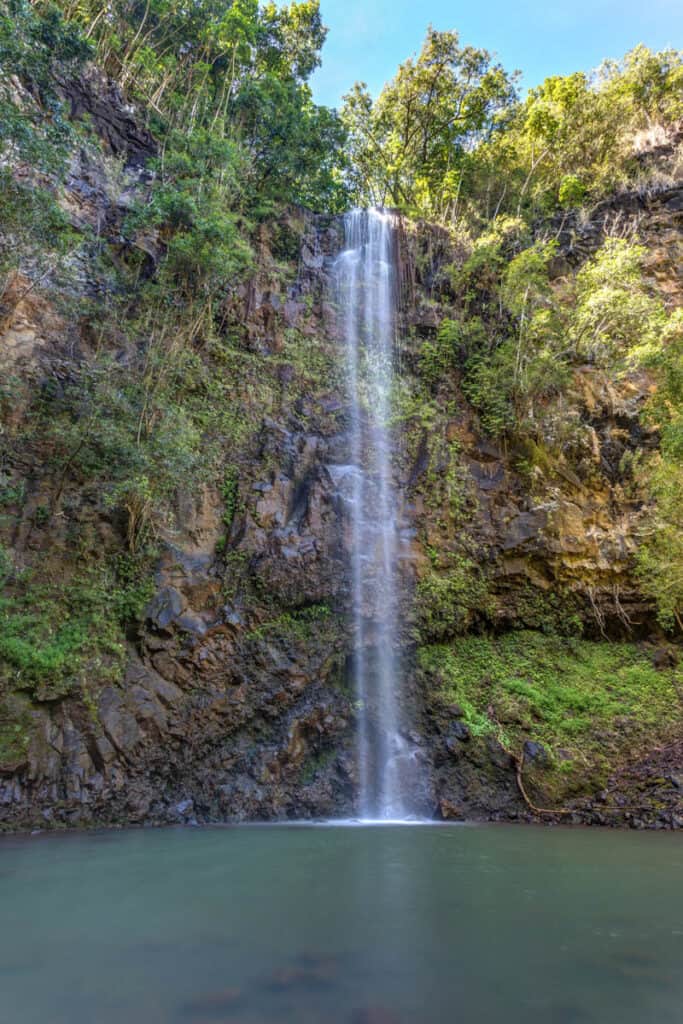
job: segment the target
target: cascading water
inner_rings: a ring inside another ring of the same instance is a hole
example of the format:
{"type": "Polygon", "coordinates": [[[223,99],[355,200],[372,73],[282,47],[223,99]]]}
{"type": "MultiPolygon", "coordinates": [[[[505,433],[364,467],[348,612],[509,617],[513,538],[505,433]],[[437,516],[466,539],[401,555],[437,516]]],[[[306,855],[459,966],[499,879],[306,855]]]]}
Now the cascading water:
{"type": "Polygon", "coordinates": [[[337,300],[342,319],[351,410],[350,423],[351,456],[349,506],[355,652],[353,671],[358,707],[359,812],[362,819],[404,819],[412,812],[407,795],[411,788],[409,777],[416,765],[414,751],[406,739],[400,718],[402,683],[399,650],[399,592],[397,567],[400,551],[397,496],[392,482],[390,412],[397,301],[396,244],[396,217],[381,210],[352,211],[344,217],[345,247],[333,265],[337,300]]]}

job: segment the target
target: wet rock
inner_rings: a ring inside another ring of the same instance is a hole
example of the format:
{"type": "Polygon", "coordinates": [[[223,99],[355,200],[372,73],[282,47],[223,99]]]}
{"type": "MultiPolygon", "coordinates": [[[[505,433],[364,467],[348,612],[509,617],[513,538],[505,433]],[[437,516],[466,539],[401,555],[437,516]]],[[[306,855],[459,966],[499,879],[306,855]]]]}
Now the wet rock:
{"type": "Polygon", "coordinates": [[[678,657],[675,651],[670,648],[666,648],[660,647],[653,653],[652,660],[654,667],[658,670],[662,671],[671,668],[676,667],[678,663],[678,657]]]}
{"type": "Polygon", "coordinates": [[[146,617],[151,623],[161,629],[166,629],[182,612],[186,606],[186,602],[181,593],[173,587],[165,587],[158,591],[148,607],[146,617]]]}
{"type": "Polygon", "coordinates": [[[488,755],[493,765],[501,769],[509,768],[512,764],[512,759],[509,753],[495,737],[491,736],[486,736],[485,743],[488,755]]]}
{"type": "Polygon", "coordinates": [[[306,267],[310,269],[317,270],[322,269],[324,262],[324,257],[322,253],[315,253],[306,245],[304,245],[302,251],[302,259],[306,267]]]}
{"type": "Polygon", "coordinates": [[[107,687],[101,694],[99,705],[99,718],[105,730],[108,739],[120,754],[130,752],[139,744],[141,737],[141,732],[135,717],[126,705],[123,695],[113,687],[107,687]]]}
{"type": "Polygon", "coordinates": [[[61,82],[61,88],[70,104],[71,117],[77,119],[87,115],[97,132],[113,154],[124,157],[128,166],[141,166],[157,153],[157,145],[151,134],[144,126],[144,121],[126,101],[116,83],[102,74],[94,65],[85,73],[61,82]]]}
{"type": "Polygon", "coordinates": [[[505,550],[511,550],[522,546],[533,540],[537,539],[546,523],[546,514],[542,511],[521,513],[508,523],[501,547],[505,550]]]}
{"type": "Polygon", "coordinates": [[[191,613],[185,613],[177,617],[176,621],[178,628],[188,633],[203,636],[206,632],[208,627],[207,624],[199,615],[191,613]]]}
{"type": "MultiPolygon", "coordinates": [[[[275,372],[283,390],[243,419],[262,423],[247,446],[228,453],[239,475],[239,510],[227,532],[218,480],[199,495],[181,485],[173,528],[163,532],[155,595],[139,633],[131,627],[128,670],[121,686],[92,672],[98,722],[75,694],[31,712],[44,724],[26,756],[2,769],[0,819],[11,824],[27,813],[46,824],[142,821],[348,816],[354,803],[359,779],[353,741],[353,698],[342,689],[354,642],[345,614],[350,604],[348,505],[354,494],[354,471],[347,437],[348,401],[333,381],[304,380],[297,360],[282,357],[275,372]],[[318,602],[339,613],[339,632],[330,638],[317,626],[292,629],[292,612],[318,602]]],[[[493,628],[540,628],[535,606],[547,611],[546,593],[570,595],[590,627],[601,616],[610,635],[630,620],[656,648],[652,611],[632,580],[633,535],[640,509],[620,492],[622,456],[658,441],[638,424],[650,382],[635,377],[616,383],[595,367],[576,368],[567,401],[580,433],[576,451],[533,465],[533,489],[517,470],[517,457],[482,439],[466,401],[436,421],[435,430],[461,453],[464,479],[473,499],[462,539],[485,571],[495,606],[493,628]]],[[[408,736],[420,755],[431,761],[428,806],[445,820],[473,817],[522,818],[528,813],[517,787],[514,762],[494,738],[470,736],[458,704],[422,713],[427,695],[412,689],[420,733],[408,736]]],[[[326,271],[342,240],[339,225],[308,220],[294,232],[292,256],[297,272],[284,283],[269,263],[255,268],[254,280],[237,285],[226,325],[237,324],[252,352],[276,352],[286,323],[309,335],[324,354],[336,347],[335,310],[325,302],[326,271]]],[[[656,828],[680,827],[683,750],[676,748],[648,758],[611,780],[599,802],[577,806],[574,821],[591,820],[656,828]]],[[[425,536],[440,556],[453,554],[459,542],[439,525],[446,511],[431,488],[449,464],[422,427],[407,446],[413,465],[395,466],[403,496],[399,527],[406,550],[399,569],[410,582],[429,568],[425,536]]],[[[145,172],[126,171],[123,194],[94,158],[77,158],[68,184],[70,219],[96,228],[110,242],[124,210],[145,199],[145,172]]],[[[20,303],[5,345],[13,360],[41,358],[40,370],[63,389],[74,367],[63,356],[70,329],[35,289],[20,303]]],[[[74,488],[46,530],[36,530],[36,504],[29,501],[17,542],[20,559],[63,549],[76,525],[112,551],[122,548],[121,523],[74,488]]],[[[454,254],[424,225],[403,267],[416,292],[404,317],[430,338],[449,309],[448,272],[454,254]]],[[[559,237],[565,266],[599,245],[615,205],[598,208],[586,233],[568,215],[559,237]]],[[[116,110],[111,130],[97,115],[98,130],[130,164],[150,143],[129,120],[131,110],[116,110]]],[[[680,204],[680,188],[651,203],[660,218],[669,203],[667,238],[679,230],[670,218],[680,204]]],[[[151,274],[164,247],[152,236],[134,240],[151,274]]],[[[672,305],[682,301],[681,274],[668,272],[672,305]]],[[[652,658],[664,671],[676,662],[664,646],[652,658]]],[[[524,751],[530,765],[544,762],[541,750],[524,751]]],[[[408,352],[401,371],[411,375],[416,353],[408,352]]],[[[12,436],[20,437],[20,415],[11,411],[12,436]]],[[[95,97],[98,109],[111,101],[106,87],[95,97]]],[[[437,671],[429,687],[444,689],[437,671]]],[[[77,268],[88,288],[86,262],[77,268]]]]}
{"type": "Polygon", "coordinates": [[[462,721],[456,721],[451,724],[449,732],[450,732],[450,736],[456,740],[463,742],[467,742],[471,736],[470,728],[462,721]]]}
{"type": "Polygon", "coordinates": [[[550,762],[549,754],[543,745],[537,742],[527,740],[524,744],[523,750],[525,762],[535,765],[542,768],[549,766],[550,762]]]}
{"type": "Polygon", "coordinates": [[[463,809],[461,806],[444,797],[439,802],[439,815],[441,819],[445,821],[458,820],[462,820],[465,816],[463,809]]]}

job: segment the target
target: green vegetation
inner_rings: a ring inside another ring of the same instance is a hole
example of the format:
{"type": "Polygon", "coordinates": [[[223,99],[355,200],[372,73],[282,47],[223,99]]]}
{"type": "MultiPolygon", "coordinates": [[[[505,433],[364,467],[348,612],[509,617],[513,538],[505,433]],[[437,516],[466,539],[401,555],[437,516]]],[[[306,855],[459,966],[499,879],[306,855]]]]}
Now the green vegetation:
{"type": "Polygon", "coordinates": [[[464,152],[476,142],[482,142],[494,132],[515,99],[514,81],[487,51],[461,45],[457,32],[440,32],[430,29],[419,57],[401,64],[395,79],[385,87],[375,103],[364,85],[358,83],[346,98],[343,116],[349,130],[352,148],[351,175],[361,204],[400,206],[433,219],[451,219],[458,204],[464,152]]]}
{"type": "Polygon", "coordinates": [[[501,249],[509,242],[507,224],[498,236],[492,230],[477,243],[457,279],[467,307],[489,311],[485,319],[478,313],[461,321],[447,320],[442,324],[438,337],[441,366],[463,364],[463,390],[480,415],[482,427],[493,436],[543,437],[546,416],[555,414],[551,399],[565,392],[570,381],[572,365],[591,364],[622,372],[641,348],[658,347],[658,339],[669,323],[662,301],[651,293],[641,272],[646,250],[625,240],[608,238],[573,278],[564,281],[561,288],[551,286],[550,265],[555,253],[555,245],[535,243],[502,260],[501,249]],[[483,282],[478,273],[480,248],[484,253],[488,272],[483,282]]]}
{"type": "Polygon", "coordinates": [[[13,694],[7,697],[0,696],[0,770],[13,771],[25,762],[32,731],[32,722],[29,703],[22,695],[13,694]]]}
{"type": "Polygon", "coordinates": [[[68,581],[50,582],[32,579],[31,574],[22,574],[12,587],[12,596],[0,596],[0,691],[25,691],[38,700],[55,700],[78,688],[86,687],[94,676],[98,682],[120,676],[124,661],[124,630],[129,623],[137,621],[153,592],[148,566],[121,554],[110,563],[95,565],[68,581]]]}
{"type": "Polygon", "coordinates": [[[419,649],[419,666],[429,679],[436,699],[444,705],[459,704],[473,736],[495,735],[507,749],[519,756],[527,739],[542,744],[551,759],[551,784],[568,793],[589,780],[592,786],[607,771],[650,747],[680,725],[683,712],[680,675],[673,669],[656,671],[646,653],[632,643],[603,643],[556,637],[527,630],[496,637],[472,636],[460,638],[450,646],[432,646],[419,649]]]}
{"type": "Polygon", "coordinates": [[[19,160],[24,160],[46,172],[63,173],[74,130],[67,118],[59,97],[56,75],[75,75],[92,54],[91,46],[75,25],[69,23],[57,4],[31,4],[24,0],[6,0],[0,13],[0,152],[19,160]],[[41,103],[31,102],[31,96],[16,92],[29,82],[32,86],[41,103]]]}
{"type": "Polygon", "coordinates": [[[342,128],[334,112],[313,105],[307,81],[319,62],[326,31],[322,23],[317,0],[304,0],[284,6],[252,0],[200,0],[185,8],[154,0],[143,6],[115,0],[104,9],[96,0],[62,3],[66,19],[80,26],[94,48],[97,61],[104,71],[122,84],[128,94],[148,117],[153,131],[163,145],[157,209],[170,203],[183,219],[193,205],[195,238],[222,238],[221,220],[230,210],[249,210],[259,216],[287,202],[332,209],[343,194],[336,165],[342,128]],[[215,188],[201,189],[211,179],[215,188]],[[220,194],[224,203],[214,205],[220,194]]]}
{"type": "Polygon", "coordinates": [[[24,0],[7,0],[0,12],[0,235],[0,326],[5,321],[22,297],[40,282],[64,268],[65,259],[82,243],[56,199],[66,171],[70,148],[78,136],[59,98],[56,75],[74,75],[82,68],[92,49],[76,28],[66,22],[57,6],[50,4],[41,12],[24,0]],[[15,172],[18,164],[33,167],[34,180],[27,181],[15,172]],[[31,280],[17,280],[17,274],[28,261],[31,265],[31,280]]]}
{"type": "Polygon", "coordinates": [[[248,639],[259,641],[277,639],[297,643],[304,643],[312,639],[329,640],[334,633],[337,623],[328,606],[323,604],[315,604],[289,612],[285,612],[272,619],[262,623],[249,632],[248,639]]]}
{"type": "MultiPolygon", "coordinates": [[[[656,602],[663,626],[680,629],[683,622],[683,478],[681,453],[680,314],[667,311],[642,274],[646,251],[632,239],[611,237],[582,267],[559,280],[552,268],[557,246],[537,225],[576,206],[588,210],[596,200],[626,187],[651,192],[672,182],[666,171],[638,156],[650,139],[664,139],[683,114],[683,53],[674,49],[655,53],[640,45],[618,62],[607,62],[594,73],[551,77],[520,101],[515,80],[486,51],[463,45],[457,33],[430,30],[418,58],[406,61],[375,102],[360,84],[347,96],[342,115],[350,137],[352,195],[358,204],[385,203],[445,225],[464,256],[452,267],[452,284],[461,312],[457,319],[444,320],[435,338],[422,342],[418,369],[428,394],[402,400],[402,419],[434,421],[434,396],[448,402],[457,380],[476,411],[483,431],[522,450],[540,452],[549,471],[580,445],[580,421],[565,416],[573,366],[589,363],[619,375],[640,361],[652,371],[659,386],[645,413],[649,422],[662,428],[662,452],[639,467],[651,501],[643,523],[638,569],[644,591],[656,602]]],[[[460,618],[458,585],[425,580],[422,603],[442,605],[452,591],[454,620],[460,618]]]]}
{"type": "MultiPolygon", "coordinates": [[[[583,266],[558,281],[553,265],[557,245],[537,225],[579,206],[587,212],[598,199],[625,188],[654,191],[673,182],[667,171],[640,156],[654,140],[666,140],[683,112],[683,53],[672,49],[654,53],[639,45],[619,62],[606,62],[594,73],[551,77],[520,101],[515,80],[486,51],[463,45],[457,33],[429,31],[418,58],[406,61],[374,102],[363,85],[357,85],[346,98],[342,115],[350,137],[352,195],[357,202],[388,204],[446,226],[463,255],[452,268],[452,284],[462,313],[443,322],[434,340],[426,339],[420,351],[419,374],[429,394],[414,400],[407,417],[434,420],[434,395],[446,402],[457,381],[478,414],[483,431],[519,449],[541,453],[549,474],[580,445],[580,422],[565,415],[573,367],[588,363],[618,374],[643,361],[659,384],[645,414],[648,421],[662,429],[662,451],[639,468],[651,502],[643,521],[638,567],[642,588],[657,604],[662,625],[680,629],[683,622],[683,478],[681,454],[680,314],[671,314],[643,278],[644,249],[631,238],[611,237],[583,266]]],[[[423,605],[442,605],[451,591],[454,620],[460,618],[458,587],[443,580],[423,582],[423,605]]]]}
{"type": "Polygon", "coordinates": [[[640,545],[637,558],[640,581],[645,591],[657,604],[661,623],[667,628],[683,628],[683,312],[679,309],[669,319],[658,336],[648,338],[636,355],[657,375],[658,387],[646,405],[645,418],[648,423],[658,427],[661,433],[661,448],[646,465],[645,470],[653,502],[644,520],[640,545]]]}
{"type": "Polygon", "coordinates": [[[447,568],[431,568],[418,582],[416,592],[416,606],[417,636],[421,642],[439,642],[465,632],[472,623],[475,614],[491,611],[491,602],[486,579],[478,565],[465,556],[453,554],[446,559],[447,568]]]}
{"type": "Polygon", "coordinates": [[[352,160],[351,179],[355,197],[361,204],[372,202],[397,206],[409,213],[453,225],[460,223],[479,234],[482,226],[503,216],[523,217],[528,223],[538,216],[585,202],[631,183],[641,184],[646,173],[636,158],[637,135],[675,122],[683,113],[683,58],[678,50],[654,53],[639,45],[620,62],[606,62],[592,76],[581,72],[548,78],[522,102],[517,95],[516,75],[507,73],[486,51],[462,44],[457,33],[429,30],[418,58],[406,61],[374,102],[361,83],[346,98],[343,117],[349,131],[352,160]]]}
{"type": "MultiPolygon", "coordinates": [[[[273,395],[277,367],[248,351],[241,324],[233,324],[230,302],[239,284],[253,269],[254,242],[264,221],[295,203],[334,209],[346,200],[338,162],[343,131],[336,113],[314,106],[307,80],[317,65],[325,34],[316,0],[279,7],[247,0],[231,3],[203,0],[186,10],[152,0],[147,4],[46,3],[11,0],[0,22],[0,153],[14,162],[29,160],[43,178],[27,183],[8,164],[0,177],[0,272],[6,273],[0,297],[8,318],[24,296],[41,284],[58,307],[65,308],[94,343],[63,385],[49,381],[36,395],[21,440],[45,445],[56,479],[53,513],[71,482],[99,486],[103,504],[124,517],[129,552],[144,551],[171,522],[180,484],[189,493],[203,483],[216,483],[230,471],[225,452],[246,447],[273,395]],[[148,193],[127,213],[122,253],[97,244],[80,228],[75,232],[59,201],[66,159],[76,140],[100,160],[95,133],[68,120],[61,87],[90,59],[117,80],[153,133],[158,153],[147,162],[153,174],[148,193]],[[76,300],[55,287],[58,267],[64,275],[77,248],[87,254],[90,270],[107,301],[76,300]],[[151,237],[158,253],[149,272],[147,242],[151,237]],[[19,273],[30,266],[28,283],[19,273]]],[[[301,338],[287,340],[288,354],[304,362],[301,338]]],[[[329,363],[308,368],[318,380],[329,370],[329,363]]],[[[309,364],[320,352],[309,345],[309,364]]]]}
{"type": "Polygon", "coordinates": [[[223,522],[227,532],[229,533],[239,506],[239,472],[236,466],[228,466],[225,471],[221,493],[224,503],[223,522]]]}

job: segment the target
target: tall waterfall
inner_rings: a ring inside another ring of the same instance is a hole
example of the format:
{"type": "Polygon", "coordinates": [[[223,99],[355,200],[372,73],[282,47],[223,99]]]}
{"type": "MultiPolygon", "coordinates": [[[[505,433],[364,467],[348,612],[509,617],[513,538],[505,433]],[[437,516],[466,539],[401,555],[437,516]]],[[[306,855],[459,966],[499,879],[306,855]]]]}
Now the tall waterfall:
{"type": "Polygon", "coordinates": [[[410,811],[406,804],[406,775],[415,763],[400,720],[402,682],[399,649],[399,592],[397,572],[399,545],[396,495],[392,480],[390,418],[397,300],[396,248],[396,224],[394,215],[378,210],[349,212],[344,219],[345,245],[334,266],[337,300],[342,320],[351,411],[350,422],[351,454],[349,508],[355,651],[353,670],[358,710],[357,751],[360,783],[359,810],[362,819],[404,819],[410,811]]]}

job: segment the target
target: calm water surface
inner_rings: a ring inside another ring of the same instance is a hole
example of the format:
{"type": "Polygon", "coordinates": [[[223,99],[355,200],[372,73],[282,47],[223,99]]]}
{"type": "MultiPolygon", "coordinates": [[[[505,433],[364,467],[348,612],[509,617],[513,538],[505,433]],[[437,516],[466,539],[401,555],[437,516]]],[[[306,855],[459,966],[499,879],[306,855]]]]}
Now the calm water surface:
{"type": "Polygon", "coordinates": [[[0,1021],[4,1024],[452,1024],[588,1024],[679,1024],[683,1018],[683,835],[511,827],[254,827],[170,830],[0,840],[0,1021]]]}

